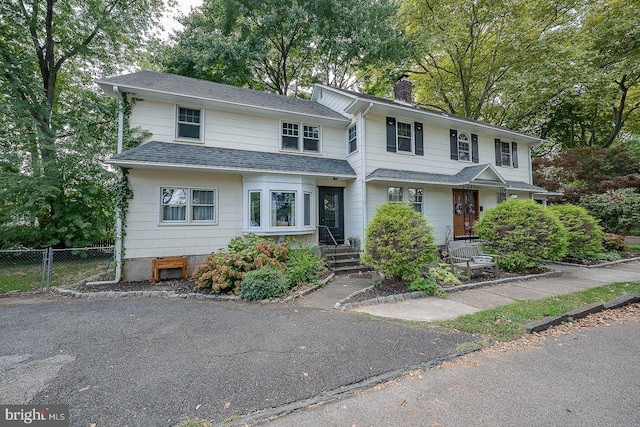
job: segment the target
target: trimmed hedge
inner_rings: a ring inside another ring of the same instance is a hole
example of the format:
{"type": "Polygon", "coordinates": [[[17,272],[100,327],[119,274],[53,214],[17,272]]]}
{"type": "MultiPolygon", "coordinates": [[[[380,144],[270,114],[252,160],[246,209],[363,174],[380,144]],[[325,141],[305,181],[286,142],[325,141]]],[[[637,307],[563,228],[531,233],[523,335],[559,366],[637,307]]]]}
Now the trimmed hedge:
{"type": "Polygon", "coordinates": [[[574,258],[580,258],[595,259],[602,251],[602,246],[603,234],[601,229],[596,220],[589,213],[585,208],[570,204],[565,204],[561,205],[555,205],[548,207],[548,211],[555,215],[559,219],[566,231],[568,240],[567,255],[574,258]]]}
{"type": "Polygon", "coordinates": [[[557,260],[565,256],[567,247],[567,234],[562,224],[553,214],[537,203],[527,200],[510,199],[488,210],[476,224],[476,231],[485,243],[485,248],[488,252],[500,255],[499,260],[499,267],[504,270],[525,272],[537,268],[547,260],[552,261],[557,260]]]}
{"type": "Polygon", "coordinates": [[[388,277],[392,277],[397,280],[414,280],[418,278],[426,265],[436,260],[436,248],[434,241],[433,229],[425,218],[413,209],[412,205],[406,203],[386,203],[379,206],[366,231],[365,252],[362,259],[365,263],[388,277]]]}

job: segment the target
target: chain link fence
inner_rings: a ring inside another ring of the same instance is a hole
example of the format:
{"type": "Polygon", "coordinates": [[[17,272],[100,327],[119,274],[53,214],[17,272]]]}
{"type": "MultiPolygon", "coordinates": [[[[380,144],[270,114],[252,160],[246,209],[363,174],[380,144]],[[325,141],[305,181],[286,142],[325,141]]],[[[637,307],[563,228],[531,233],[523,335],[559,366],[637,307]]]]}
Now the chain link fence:
{"type": "Polygon", "coordinates": [[[83,281],[96,281],[113,280],[115,276],[115,255],[114,246],[102,246],[102,247],[55,249],[51,248],[35,250],[31,249],[17,250],[0,250],[0,295],[14,290],[18,292],[39,291],[53,287],[65,287],[83,281]]]}

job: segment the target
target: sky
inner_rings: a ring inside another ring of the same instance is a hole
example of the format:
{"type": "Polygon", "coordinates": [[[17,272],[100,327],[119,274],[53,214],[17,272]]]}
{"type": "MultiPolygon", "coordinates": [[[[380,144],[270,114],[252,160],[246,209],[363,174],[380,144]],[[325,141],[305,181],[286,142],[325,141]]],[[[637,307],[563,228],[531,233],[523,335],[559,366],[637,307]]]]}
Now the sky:
{"type": "Polygon", "coordinates": [[[164,34],[164,38],[168,38],[170,34],[177,30],[182,30],[182,25],[177,22],[175,18],[179,13],[188,14],[192,7],[196,7],[202,4],[203,0],[177,0],[177,4],[173,9],[173,13],[166,16],[161,20],[161,22],[165,29],[164,34]]]}

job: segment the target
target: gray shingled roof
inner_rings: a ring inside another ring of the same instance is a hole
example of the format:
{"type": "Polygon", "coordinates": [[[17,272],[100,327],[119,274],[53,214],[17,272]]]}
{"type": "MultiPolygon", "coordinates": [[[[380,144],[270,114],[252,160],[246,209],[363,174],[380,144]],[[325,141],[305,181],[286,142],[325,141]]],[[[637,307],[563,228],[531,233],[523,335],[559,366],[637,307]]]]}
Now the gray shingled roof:
{"type": "Polygon", "coordinates": [[[398,102],[392,99],[382,98],[367,94],[348,90],[331,86],[320,85],[345,94],[349,96],[392,106],[406,108],[431,115],[449,119],[453,119],[475,125],[479,125],[485,127],[520,135],[523,137],[542,140],[534,136],[528,135],[518,131],[504,127],[483,122],[479,120],[472,119],[457,115],[423,107],[419,105],[398,102]]]}
{"type": "Polygon", "coordinates": [[[504,181],[508,184],[505,185],[499,181],[495,181],[483,179],[472,179],[485,169],[487,165],[477,165],[465,168],[456,175],[450,175],[422,172],[417,172],[387,169],[380,168],[375,170],[367,177],[366,181],[377,180],[386,180],[411,182],[427,184],[460,186],[470,184],[492,186],[502,186],[510,189],[543,193],[548,191],[543,188],[523,182],[517,181],[504,181]]]}
{"type": "Polygon", "coordinates": [[[99,84],[118,85],[123,92],[135,92],[136,89],[222,102],[319,117],[348,122],[348,118],[321,104],[316,102],[228,85],[171,74],[148,71],[144,71],[103,79],[95,82],[99,84]]]}
{"type": "Polygon", "coordinates": [[[356,174],[346,160],[334,159],[329,158],[279,153],[270,153],[185,144],[152,141],[116,155],[111,158],[108,163],[125,166],[138,165],[164,167],[175,167],[186,166],[200,169],[236,171],[253,171],[349,178],[355,178],[356,174]]]}

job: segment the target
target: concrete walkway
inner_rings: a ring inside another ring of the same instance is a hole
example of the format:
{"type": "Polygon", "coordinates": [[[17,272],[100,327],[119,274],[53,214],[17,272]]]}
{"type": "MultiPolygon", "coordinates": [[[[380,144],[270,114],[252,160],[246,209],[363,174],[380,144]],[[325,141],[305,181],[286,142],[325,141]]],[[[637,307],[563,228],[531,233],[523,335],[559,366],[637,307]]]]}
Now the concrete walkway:
{"type": "MultiPolygon", "coordinates": [[[[516,281],[489,286],[483,286],[463,291],[450,293],[448,299],[429,297],[356,307],[353,311],[382,317],[416,321],[431,321],[452,319],[462,315],[512,303],[517,300],[536,300],[584,290],[618,282],[640,281],[640,260],[593,268],[589,268],[554,264],[550,267],[563,273],[558,276],[516,281]]],[[[371,280],[361,279],[351,279],[347,277],[336,277],[323,288],[300,299],[295,303],[304,306],[330,309],[339,301],[351,293],[371,285],[371,280]]]]}

